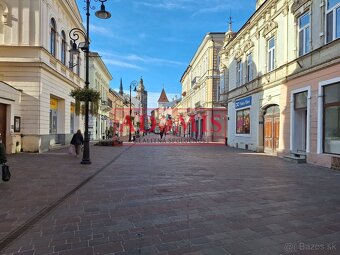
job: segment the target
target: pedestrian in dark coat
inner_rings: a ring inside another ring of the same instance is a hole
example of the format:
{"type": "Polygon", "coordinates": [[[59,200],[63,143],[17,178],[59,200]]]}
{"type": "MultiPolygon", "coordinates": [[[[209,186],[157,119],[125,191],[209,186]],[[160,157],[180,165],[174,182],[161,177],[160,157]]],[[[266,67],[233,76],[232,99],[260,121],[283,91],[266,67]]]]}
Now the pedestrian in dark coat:
{"type": "Polygon", "coordinates": [[[0,164],[6,163],[7,162],[6,153],[5,147],[2,141],[1,134],[0,135],[0,164]]]}
{"type": "Polygon", "coordinates": [[[80,153],[81,146],[85,143],[84,142],[83,136],[80,130],[78,130],[77,133],[74,134],[72,138],[70,143],[75,146],[76,155],[77,157],[80,153]]]}

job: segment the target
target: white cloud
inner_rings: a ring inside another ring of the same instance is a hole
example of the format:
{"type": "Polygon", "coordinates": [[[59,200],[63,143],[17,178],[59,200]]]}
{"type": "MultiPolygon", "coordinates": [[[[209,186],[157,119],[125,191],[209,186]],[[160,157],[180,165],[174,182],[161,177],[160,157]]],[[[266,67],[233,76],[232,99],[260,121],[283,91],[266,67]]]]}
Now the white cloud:
{"type": "Polygon", "coordinates": [[[109,65],[122,67],[132,69],[140,70],[144,70],[143,68],[139,66],[134,64],[128,63],[124,61],[112,59],[108,59],[104,57],[103,60],[105,63],[105,64],[109,65]]]}
{"type": "Polygon", "coordinates": [[[134,69],[143,70],[143,69],[140,64],[149,64],[161,66],[184,66],[187,64],[186,63],[174,60],[153,57],[147,56],[141,56],[134,54],[125,54],[125,55],[98,49],[95,50],[101,54],[106,63],[117,66],[121,66],[134,69]]]}

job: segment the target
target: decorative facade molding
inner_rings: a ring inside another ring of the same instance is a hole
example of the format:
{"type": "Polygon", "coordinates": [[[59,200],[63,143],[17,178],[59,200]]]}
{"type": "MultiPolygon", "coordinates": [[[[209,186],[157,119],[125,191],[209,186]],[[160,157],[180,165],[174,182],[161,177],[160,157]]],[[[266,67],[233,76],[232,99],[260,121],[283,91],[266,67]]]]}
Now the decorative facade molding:
{"type": "Polygon", "coordinates": [[[265,26],[264,25],[263,33],[263,37],[266,37],[268,33],[269,33],[278,27],[278,26],[277,22],[276,22],[272,20],[268,22],[267,22],[265,26]]]}
{"type": "Polygon", "coordinates": [[[250,40],[248,40],[244,43],[243,48],[243,52],[246,52],[253,47],[254,47],[254,43],[250,40]]]}
{"type": "Polygon", "coordinates": [[[239,50],[236,50],[235,55],[235,59],[239,59],[243,54],[243,53],[241,49],[237,49],[239,50]]]}
{"type": "Polygon", "coordinates": [[[291,10],[293,14],[297,12],[296,11],[306,3],[310,1],[311,0],[295,0],[291,8],[291,10]]]}

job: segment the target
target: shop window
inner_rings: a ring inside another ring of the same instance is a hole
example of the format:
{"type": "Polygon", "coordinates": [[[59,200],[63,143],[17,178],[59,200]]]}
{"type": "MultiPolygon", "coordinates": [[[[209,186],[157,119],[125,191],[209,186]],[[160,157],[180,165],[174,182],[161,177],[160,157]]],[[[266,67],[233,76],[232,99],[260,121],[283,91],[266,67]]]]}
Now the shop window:
{"type": "Polygon", "coordinates": [[[326,41],[327,43],[340,37],[340,0],[327,0],[326,19],[326,41]]]}
{"type": "Polygon", "coordinates": [[[340,83],[336,83],[328,86],[324,86],[324,124],[323,122],[324,127],[323,142],[324,148],[324,152],[334,154],[340,154],[340,83]]]}
{"type": "Polygon", "coordinates": [[[298,19],[299,29],[299,56],[301,56],[309,52],[310,50],[309,42],[310,40],[310,15],[311,14],[307,13],[303,15],[298,19]]]}
{"type": "Polygon", "coordinates": [[[57,132],[57,121],[58,113],[57,115],[58,109],[58,100],[54,98],[50,98],[50,124],[49,133],[52,134],[56,134],[57,132]]]}
{"type": "Polygon", "coordinates": [[[236,133],[239,134],[250,134],[250,108],[246,108],[248,109],[238,110],[236,113],[236,119],[237,117],[236,126],[236,133]]]}
{"type": "Polygon", "coordinates": [[[71,102],[70,109],[70,132],[71,134],[75,133],[75,127],[74,129],[75,123],[75,105],[72,103],[71,102]]]}

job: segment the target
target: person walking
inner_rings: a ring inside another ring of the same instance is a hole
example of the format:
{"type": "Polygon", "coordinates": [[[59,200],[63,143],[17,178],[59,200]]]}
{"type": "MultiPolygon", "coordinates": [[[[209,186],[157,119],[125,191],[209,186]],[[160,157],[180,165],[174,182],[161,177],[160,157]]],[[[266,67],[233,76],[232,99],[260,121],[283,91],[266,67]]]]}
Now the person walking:
{"type": "Polygon", "coordinates": [[[74,145],[77,158],[79,156],[81,147],[84,143],[83,135],[82,134],[80,130],[78,130],[73,136],[70,143],[73,145],[74,145]]]}
{"type": "Polygon", "coordinates": [[[0,134],[0,163],[1,165],[7,162],[6,153],[5,146],[2,141],[1,132],[0,134]]]}

